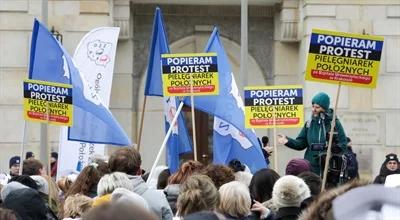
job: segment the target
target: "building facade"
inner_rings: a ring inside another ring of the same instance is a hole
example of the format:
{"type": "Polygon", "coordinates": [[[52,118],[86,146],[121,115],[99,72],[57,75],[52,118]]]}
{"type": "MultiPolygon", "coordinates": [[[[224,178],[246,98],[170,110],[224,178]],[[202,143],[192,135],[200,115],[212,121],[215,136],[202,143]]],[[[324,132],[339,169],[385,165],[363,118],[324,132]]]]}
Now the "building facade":
{"type": "MultiPolygon", "coordinates": [[[[350,1],[332,0],[277,0],[271,1],[249,0],[248,21],[248,58],[247,85],[264,85],[299,84],[304,86],[305,119],[309,118],[312,95],[320,91],[327,92],[331,97],[331,107],[334,104],[337,89],[336,85],[310,82],[304,80],[305,66],[311,29],[316,28],[384,36],[385,39],[377,88],[373,90],[354,87],[342,86],[338,107],[338,115],[348,135],[352,138],[354,148],[358,155],[361,173],[369,176],[377,174],[386,154],[391,152],[400,153],[400,136],[396,133],[400,127],[400,42],[400,3],[395,0],[354,0],[350,1]]],[[[234,74],[240,88],[243,77],[240,73],[240,1],[146,0],[48,0],[48,27],[56,29],[63,37],[63,45],[72,54],[80,40],[91,29],[102,26],[117,26],[121,28],[117,51],[110,105],[111,110],[133,141],[137,141],[140,122],[153,18],[155,7],[159,5],[163,13],[171,50],[172,53],[187,52],[202,52],[214,25],[219,27],[223,42],[231,63],[234,74]]],[[[22,81],[27,78],[31,34],[34,18],[42,19],[42,0],[0,0],[0,170],[7,170],[9,157],[19,154],[24,128],[22,109],[22,81]]],[[[144,122],[141,150],[144,169],[150,168],[164,137],[164,123],[162,101],[157,97],[148,97],[144,122]]],[[[196,117],[197,128],[201,131],[198,140],[200,144],[199,154],[203,161],[212,158],[209,148],[213,144],[209,133],[212,126],[211,117],[197,112],[196,117]]],[[[28,122],[26,132],[26,148],[39,155],[40,124],[28,122]]],[[[291,150],[283,146],[278,146],[278,171],[282,174],[287,161],[294,157],[302,157],[303,153],[291,150]]],[[[59,128],[49,125],[49,144],[52,149],[57,150],[58,146],[59,128]]],[[[278,132],[295,137],[300,129],[278,129],[278,132]]],[[[258,129],[257,136],[272,135],[272,131],[265,129],[258,129]]],[[[113,151],[114,147],[109,147],[109,152],[113,151]]],[[[186,114],[189,122],[190,114],[186,114]]]]}

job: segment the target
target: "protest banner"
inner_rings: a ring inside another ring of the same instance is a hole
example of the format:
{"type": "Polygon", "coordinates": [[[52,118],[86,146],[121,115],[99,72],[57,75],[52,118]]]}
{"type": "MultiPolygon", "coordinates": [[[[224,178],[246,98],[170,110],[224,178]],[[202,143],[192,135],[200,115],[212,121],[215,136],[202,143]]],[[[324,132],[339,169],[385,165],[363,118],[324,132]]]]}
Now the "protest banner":
{"type": "Polygon", "coordinates": [[[245,124],[246,128],[273,128],[274,126],[282,128],[286,128],[299,127],[303,126],[304,117],[303,116],[303,94],[302,87],[298,85],[284,85],[280,86],[259,86],[245,87],[244,96],[245,94],[245,124]]]}
{"type": "Polygon", "coordinates": [[[54,124],[57,125],[72,126],[73,118],[72,91],[72,86],[68,84],[63,84],[43,81],[35,80],[25,80],[23,84],[24,84],[24,117],[26,120],[38,122],[54,124]]]}
{"type": "Polygon", "coordinates": [[[218,95],[219,91],[218,69],[217,64],[217,53],[195,53],[193,54],[162,54],[162,69],[163,91],[163,96],[188,96],[192,94],[196,96],[203,95],[218,95]],[[193,92],[190,92],[192,88],[193,92]]]}
{"type": "MultiPolygon", "coordinates": [[[[119,27],[100,27],[92,30],[83,37],[76,48],[73,58],[75,64],[88,83],[93,89],[92,91],[96,93],[100,98],[105,107],[109,106],[111,91],[115,58],[119,33],[119,27]]],[[[67,175],[72,172],[78,172],[91,163],[92,157],[96,155],[103,156],[105,155],[105,145],[103,144],[88,143],[68,140],[68,128],[63,126],[60,130],[60,136],[58,169],[57,178],[67,175]]],[[[89,124],[92,120],[86,119],[89,124]]]]}
{"type": "Polygon", "coordinates": [[[305,77],[306,80],[338,84],[340,82],[345,85],[373,88],[376,87],[383,44],[384,37],[340,32],[314,29],[312,31],[305,77]]]}

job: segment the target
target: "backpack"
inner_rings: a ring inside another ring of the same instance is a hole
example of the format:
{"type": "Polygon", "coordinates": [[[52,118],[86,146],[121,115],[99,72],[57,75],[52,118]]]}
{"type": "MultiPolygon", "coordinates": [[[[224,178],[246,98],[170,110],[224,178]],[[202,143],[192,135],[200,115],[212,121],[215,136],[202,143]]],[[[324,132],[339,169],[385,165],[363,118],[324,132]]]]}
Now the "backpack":
{"type": "Polygon", "coordinates": [[[343,165],[341,171],[341,178],[344,183],[356,178],[358,178],[359,174],[358,173],[358,162],[356,156],[356,155],[353,151],[349,150],[347,152],[342,155],[343,163],[343,165]]]}

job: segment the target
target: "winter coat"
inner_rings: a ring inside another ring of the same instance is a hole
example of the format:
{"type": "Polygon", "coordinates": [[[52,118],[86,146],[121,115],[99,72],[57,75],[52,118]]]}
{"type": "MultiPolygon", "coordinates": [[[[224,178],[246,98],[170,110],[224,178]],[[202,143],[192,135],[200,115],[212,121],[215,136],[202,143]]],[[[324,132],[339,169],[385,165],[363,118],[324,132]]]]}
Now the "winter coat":
{"type": "Polygon", "coordinates": [[[176,205],[177,201],[180,191],[180,184],[170,184],[169,186],[168,184],[164,190],[164,194],[165,194],[170,207],[174,215],[176,214],[177,210],[177,209],[176,205]]]}
{"type": "MultiPolygon", "coordinates": [[[[320,144],[327,145],[328,141],[326,137],[329,133],[331,128],[331,123],[333,116],[333,111],[331,108],[328,112],[323,114],[325,116],[324,119],[319,116],[316,117],[312,116],[312,119],[306,122],[296,139],[293,139],[288,137],[288,141],[285,145],[293,149],[298,150],[302,150],[306,149],[304,156],[304,159],[308,160],[311,165],[312,171],[318,175],[320,175],[321,171],[319,155],[321,153],[326,153],[326,149],[322,151],[311,150],[312,144],[320,144]]],[[[338,144],[342,151],[345,152],[347,143],[346,135],[340,121],[336,118],[335,132],[338,131],[338,144]]]]}
{"type": "Polygon", "coordinates": [[[150,189],[144,181],[140,176],[136,176],[128,175],[128,178],[132,181],[133,185],[133,191],[143,197],[147,202],[150,208],[158,217],[158,219],[167,220],[171,220],[173,217],[172,211],[164,194],[161,190],[150,189]]]}
{"type": "Polygon", "coordinates": [[[386,163],[384,162],[381,167],[379,175],[375,178],[373,183],[376,184],[384,184],[388,175],[396,174],[400,174],[400,167],[396,170],[395,171],[391,171],[386,167],[386,163]]]}
{"type": "Polygon", "coordinates": [[[281,207],[283,208],[279,208],[278,212],[276,214],[274,219],[277,220],[297,220],[299,215],[300,215],[301,211],[302,210],[298,207],[281,207]]]}

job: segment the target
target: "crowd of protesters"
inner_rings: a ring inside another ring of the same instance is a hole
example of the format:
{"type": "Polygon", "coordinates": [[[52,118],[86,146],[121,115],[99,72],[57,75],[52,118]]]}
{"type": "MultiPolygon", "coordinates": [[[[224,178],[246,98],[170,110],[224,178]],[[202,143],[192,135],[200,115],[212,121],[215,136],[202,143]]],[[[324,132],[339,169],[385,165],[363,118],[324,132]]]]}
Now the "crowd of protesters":
{"type": "MultiPolygon", "coordinates": [[[[105,161],[97,159],[87,166],[79,174],[72,174],[61,178],[56,182],[44,173],[44,165],[31,154],[22,162],[17,155],[9,160],[9,173],[2,174],[0,220],[61,219],[70,220],[74,219],[93,220],[157,219],[266,219],[270,220],[309,219],[397,219],[393,214],[400,211],[400,169],[397,154],[388,154],[382,165],[381,171],[372,184],[367,181],[356,178],[349,182],[321,191],[321,177],[315,173],[309,161],[298,158],[290,160],[286,167],[285,175],[281,176],[272,169],[266,168],[251,174],[247,166],[237,159],[231,160],[227,166],[214,164],[205,165],[197,161],[185,161],[177,172],[171,174],[167,167],[161,165],[147,182],[148,174],[143,174],[141,156],[139,152],[132,148],[120,148],[105,161]],[[22,175],[19,175],[19,164],[23,163],[22,175]],[[354,200],[361,201],[356,204],[354,200]]],[[[56,161],[58,155],[52,154],[56,161]]],[[[56,170],[52,165],[51,171],[56,170]]]]}

